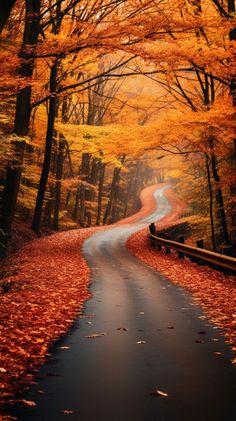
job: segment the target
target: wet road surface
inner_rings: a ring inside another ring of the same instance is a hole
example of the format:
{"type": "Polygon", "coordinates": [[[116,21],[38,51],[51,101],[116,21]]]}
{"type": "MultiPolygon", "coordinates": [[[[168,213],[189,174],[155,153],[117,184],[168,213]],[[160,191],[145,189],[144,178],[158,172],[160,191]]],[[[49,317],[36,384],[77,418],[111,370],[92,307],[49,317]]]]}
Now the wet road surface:
{"type": "Polygon", "coordinates": [[[158,220],[171,210],[163,194],[163,189],[159,189],[156,193],[158,208],[153,214],[141,220],[138,224],[117,226],[92,236],[84,243],[84,253],[92,270],[92,289],[93,297],[86,304],[84,317],[80,319],[70,333],[55,348],[51,359],[40,371],[38,384],[33,386],[25,398],[36,402],[38,407],[16,412],[21,420],[61,420],[68,419],[82,421],[228,421],[236,419],[235,402],[235,373],[230,362],[231,352],[217,329],[202,318],[203,314],[199,308],[192,304],[190,295],[183,289],[176,286],[129,254],[124,245],[128,236],[148,223],[158,220]],[[152,396],[151,392],[158,389],[169,394],[165,397],[152,396]]]}

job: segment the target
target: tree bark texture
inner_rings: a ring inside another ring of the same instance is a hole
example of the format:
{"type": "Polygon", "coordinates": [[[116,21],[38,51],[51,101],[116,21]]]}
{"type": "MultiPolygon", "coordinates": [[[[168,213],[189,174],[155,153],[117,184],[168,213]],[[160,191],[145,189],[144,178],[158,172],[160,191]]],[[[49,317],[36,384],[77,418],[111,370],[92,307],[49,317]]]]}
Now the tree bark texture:
{"type": "Polygon", "coordinates": [[[218,168],[217,161],[214,150],[214,140],[212,136],[209,140],[211,159],[211,163],[213,178],[215,182],[216,196],[216,202],[218,205],[219,214],[221,222],[222,231],[223,231],[224,240],[226,245],[231,245],[230,237],[229,236],[226,218],[225,213],[224,202],[223,195],[220,183],[220,177],[218,172],[218,168]]]}
{"type": "MultiPolygon", "coordinates": [[[[26,5],[25,24],[22,44],[19,56],[22,60],[18,73],[24,78],[31,78],[33,73],[34,65],[33,52],[34,54],[34,48],[37,44],[40,31],[40,16],[41,0],[26,0],[26,5]],[[33,47],[29,50],[29,46],[33,47]]],[[[14,133],[20,136],[25,136],[28,134],[30,121],[31,109],[31,85],[29,85],[18,92],[17,96],[14,129],[14,133]]]]}
{"type": "Polygon", "coordinates": [[[56,81],[58,62],[57,59],[51,67],[50,80],[50,93],[52,94],[49,100],[49,108],[47,129],[45,150],[44,157],[43,166],[39,184],[34,214],[32,225],[32,229],[38,234],[40,233],[42,212],[44,198],[47,184],[50,167],[51,156],[53,135],[55,118],[57,106],[57,99],[54,93],[56,89],[56,81]]]}
{"type": "Polygon", "coordinates": [[[7,22],[11,12],[16,2],[16,0],[7,0],[9,1],[4,0],[0,0],[0,35],[7,22]]]}
{"type": "Polygon", "coordinates": [[[59,140],[59,145],[57,158],[56,169],[56,173],[55,194],[55,204],[53,220],[53,229],[58,231],[59,227],[59,216],[61,197],[61,185],[63,173],[64,154],[65,148],[65,141],[63,136],[61,136],[59,140]]]}
{"type": "Polygon", "coordinates": [[[210,168],[210,164],[208,155],[206,153],[206,162],[207,178],[208,182],[209,198],[209,211],[210,215],[211,233],[211,237],[212,241],[213,251],[216,251],[217,249],[216,241],[215,236],[214,218],[213,211],[213,195],[211,181],[210,168]]]}

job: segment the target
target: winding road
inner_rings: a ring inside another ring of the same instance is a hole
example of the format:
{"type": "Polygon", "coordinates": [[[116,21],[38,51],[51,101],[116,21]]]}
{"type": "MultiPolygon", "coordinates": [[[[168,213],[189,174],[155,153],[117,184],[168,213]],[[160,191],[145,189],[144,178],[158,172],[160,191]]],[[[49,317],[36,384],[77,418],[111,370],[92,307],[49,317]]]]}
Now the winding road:
{"type": "Polygon", "coordinates": [[[215,327],[202,318],[202,310],[191,302],[191,297],[185,290],[176,286],[129,254],[125,247],[125,242],[129,235],[153,221],[157,221],[170,212],[171,206],[163,194],[167,186],[157,190],[154,194],[157,202],[157,209],[150,215],[142,218],[134,224],[118,225],[95,234],[84,243],[84,254],[92,271],[92,298],[86,303],[84,316],[78,320],[77,324],[72,330],[54,349],[52,359],[43,366],[39,374],[39,383],[33,386],[25,399],[37,401],[37,407],[17,412],[20,420],[31,420],[60,421],[66,418],[79,421],[230,421],[236,419],[235,399],[235,374],[230,360],[232,356],[230,350],[215,327]],[[159,396],[151,393],[157,390],[165,392],[168,396],[159,396]]]}

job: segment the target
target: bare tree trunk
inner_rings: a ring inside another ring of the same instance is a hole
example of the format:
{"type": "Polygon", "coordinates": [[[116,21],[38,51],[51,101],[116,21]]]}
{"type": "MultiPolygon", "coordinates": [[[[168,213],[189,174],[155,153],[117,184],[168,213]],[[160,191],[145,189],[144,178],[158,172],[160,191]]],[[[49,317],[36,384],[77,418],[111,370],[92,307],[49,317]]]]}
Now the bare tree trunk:
{"type": "Polygon", "coordinates": [[[214,150],[214,140],[212,136],[209,140],[211,159],[212,172],[215,183],[216,189],[216,201],[218,205],[219,213],[221,221],[221,225],[223,233],[224,239],[226,245],[231,245],[230,237],[229,237],[226,218],[225,213],[223,195],[220,183],[220,175],[219,177],[217,162],[214,150]]]}
{"type": "Polygon", "coordinates": [[[98,205],[97,216],[96,225],[100,226],[101,221],[102,207],[102,205],[103,189],[105,174],[105,169],[106,165],[104,163],[100,162],[100,169],[99,182],[98,199],[98,205]]]}
{"type": "MultiPolygon", "coordinates": [[[[19,75],[24,78],[31,78],[33,73],[34,65],[34,60],[32,57],[33,50],[38,41],[40,30],[40,16],[41,0],[26,0],[26,7],[25,26],[24,30],[23,41],[19,55],[22,60],[21,65],[19,69],[19,75]],[[28,47],[31,46],[31,49],[28,47]]],[[[17,97],[15,118],[14,127],[14,132],[19,136],[25,136],[28,134],[30,121],[31,109],[31,85],[29,85],[24,88],[18,92],[17,97]]]]}
{"type": "Polygon", "coordinates": [[[16,2],[16,0],[7,0],[9,1],[4,0],[0,0],[0,35],[5,25],[6,24],[12,10],[16,2]]]}
{"type": "Polygon", "coordinates": [[[58,231],[59,227],[59,216],[61,197],[61,186],[63,171],[64,155],[65,145],[65,141],[63,136],[61,136],[59,140],[59,148],[57,157],[56,172],[55,196],[55,205],[53,219],[53,229],[58,231]]]}
{"type": "Polygon", "coordinates": [[[81,187],[80,185],[77,189],[76,194],[74,207],[72,215],[72,217],[77,223],[78,219],[79,205],[80,191],[80,187],[81,187]]]}
{"type": "Polygon", "coordinates": [[[5,232],[10,233],[14,215],[15,207],[11,205],[16,202],[20,182],[21,172],[21,167],[8,167],[7,170],[6,179],[3,192],[2,199],[2,213],[0,221],[0,228],[5,232]]]}
{"type": "Polygon", "coordinates": [[[116,167],[113,172],[113,176],[111,188],[108,203],[105,212],[103,220],[103,225],[107,224],[109,216],[110,216],[112,207],[114,202],[116,192],[118,183],[119,183],[120,170],[121,169],[116,167]]]}
{"type": "MultiPolygon", "coordinates": [[[[85,200],[86,198],[85,193],[86,187],[82,184],[81,183],[80,190],[80,199],[79,218],[79,222],[84,228],[85,224],[86,211],[85,206],[85,200]]],[[[88,153],[83,153],[82,158],[81,177],[84,182],[88,181],[89,174],[90,170],[90,161],[91,155],[88,153]]]]}
{"type": "Polygon", "coordinates": [[[85,218],[86,214],[85,209],[85,189],[83,185],[81,185],[80,192],[80,200],[79,217],[79,222],[82,227],[86,226],[85,225],[85,218]]]}
{"type": "MultiPolygon", "coordinates": [[[[38,234],[40,233],[42,212],[43,204],[47,183],[50,167],[53,134],[57,103],[57,99],[55,95],[51,95],[49,102],[49,106],[48,121],[46,139],[45,151],[43,165],[41,176],[39,184],[33,220],[32,225],[32,229],[38,234]]],[[[58,64],[57,58],[51,68],[50,79],[50,93],[54,93],[56,89],[56,80],[58,64]]]]}
{"type": "MultiPolygon", "coordinates": [[[[30,78],[32,76],[34,63],[32,59],[28,58],[30,53],[28,51],[29,45],[34,46],[37,42],[40,29],[39,20],[39,13],[41,4],[41,0],[26,0],[26,9],[23,42],[19,56],[23,60],[19,70],[19,76],[30,78]]],[[[7,224],[8,230],[10,232],[15,212],[19,188],[25,149],[25,142],[17,142],[15,145],[15,151],[16,159],[11,167],[7,168],[5,180],[6,191],[5,198],[7,194],[7,190],[10,184],[13,192],[11,200],[4,200],[2,208],[2,215],[5,220],[4,224],[7,224]],[[7,217],[9,222],[6,222],[7,217]],[[15,175],[13,178],[13,172],[15,175]]],[[[31,86],[27,86],[18,93],[17,98],[14,129],[14,133],[19,136],[23,136],[27,135],[29,130],[30,114],[31,86]]],[[[4,10],[6,11],[5,18],[10,11],[14,4],[14,2],[10,1],[5,4],[4,10]]],[[[0,7],[2,2],[1,0],[0,0],[0,7]]]]}
{"type": "Polygon", "coordinates": [[[210,167],[209,158],[207,154],[205,155],[206,159],[206,163],[207,177],[208,182],[209,198],[209,207],[210,217],[211,231],[211,235],[213,250],[216,251],[217,249],[215,235],[214,221],[213,208],[213,195],[211,181],[210,171],[210,167]]]}

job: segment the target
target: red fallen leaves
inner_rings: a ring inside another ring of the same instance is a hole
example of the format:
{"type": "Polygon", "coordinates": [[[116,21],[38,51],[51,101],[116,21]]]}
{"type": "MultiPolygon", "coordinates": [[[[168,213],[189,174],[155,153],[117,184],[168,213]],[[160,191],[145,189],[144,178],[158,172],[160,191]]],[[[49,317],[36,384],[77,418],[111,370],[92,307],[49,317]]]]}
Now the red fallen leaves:
{"type": "MultiPolygon", "coordinates": [[[[133,234],[128,240],[126,244],[129,251],[147,264],[165,275],[173,282],[188,289],[192,294],[195,302],[203,307],[211,321],[217,326],[224,330],[226,341],[234,348],[236,341],[236,316],[235,312],[236,304],[236,296],[235,291],[236,285],[235,280],[235,276],[226,275],[207,266],[199,266],[186,259],[182,260],[177,257],[174,253],[167,255],[150,247],[146,228],[140,232],[133,234]]],[[[201,319],[205,319],[205,316],[200,316],[201,319]]]]}
{"type": "Polygon", "coordinates": [[[4,262],[3,270],[11,270],[11,275],[2,281],[10,284],[10,289],[1,295],[0,310],[1,317],[0,326],[0,351],[1,355],[0,386],[1,403],[12,398],[15,392],[22,389],[28,384],[33,382],[34,378],[33,374],[44,361],[48,353],[48,349],[52,344],[56,340],[68,330],[82,310],[83,303],[90,295],[88,288],[89,284],[89,270],[81,253],[81,247],[84,240],[101,228],[78,230],[63,232],[36,240],[28,244],[4,262]]]}

